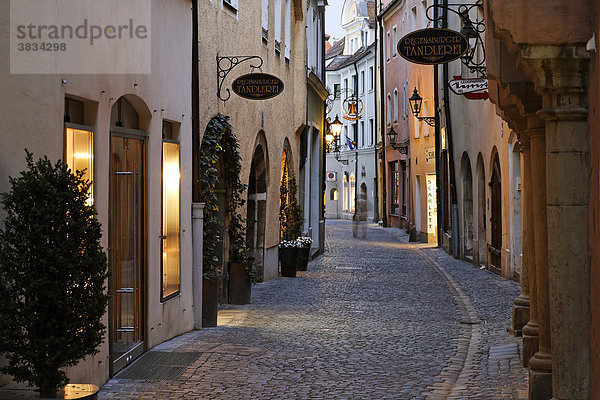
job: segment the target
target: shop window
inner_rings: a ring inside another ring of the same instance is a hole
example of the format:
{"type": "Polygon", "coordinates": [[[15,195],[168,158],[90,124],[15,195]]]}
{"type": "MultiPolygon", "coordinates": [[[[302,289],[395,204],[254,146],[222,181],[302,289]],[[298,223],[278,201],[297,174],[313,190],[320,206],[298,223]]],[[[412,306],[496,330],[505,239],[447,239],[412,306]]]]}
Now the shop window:
{"type": "Polygon", "coordinates": [[[390,204],[390,210],[391,214],[399,215],[399,179],[398,162],[393,162],[389,164],[390,176],[390,181],[391,179],[390,185],[392,189],[390,195],[391,195],[390,204]]]}
{"type": "MultiPolygon", "coordinates": [[[[94,172],[94,134],[92,130],[83,126],[77,126],[66,122],[66,162],[71,171],[83,171],[83,178],[93,182],[94,172]]],[[[94,188],[91,184],[89,190],[88,204],[93,204],[94,200],[94,188]]]]}
{"type": "Polygon", "coordinates": [[[164,121],[163,126],[162,161],[162,296],[164,300],[179,293],[180,287],[180,153],[175,123],[164,121]]]}

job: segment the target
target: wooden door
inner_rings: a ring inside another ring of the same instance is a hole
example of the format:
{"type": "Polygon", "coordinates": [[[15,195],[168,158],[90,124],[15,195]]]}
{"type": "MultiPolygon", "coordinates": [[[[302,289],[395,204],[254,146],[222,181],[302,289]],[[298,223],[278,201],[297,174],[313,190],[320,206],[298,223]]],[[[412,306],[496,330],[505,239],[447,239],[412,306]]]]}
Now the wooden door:
{"type": "Polygon", "coordinates": [[[111,280],[111,355],[113,373],[122,368],[143,352],[144,332],[144,268],[145,264],[144,215],[144,140],[113,136],[111,140],[112,151],[110,192],[110,258],[111,280]]]}

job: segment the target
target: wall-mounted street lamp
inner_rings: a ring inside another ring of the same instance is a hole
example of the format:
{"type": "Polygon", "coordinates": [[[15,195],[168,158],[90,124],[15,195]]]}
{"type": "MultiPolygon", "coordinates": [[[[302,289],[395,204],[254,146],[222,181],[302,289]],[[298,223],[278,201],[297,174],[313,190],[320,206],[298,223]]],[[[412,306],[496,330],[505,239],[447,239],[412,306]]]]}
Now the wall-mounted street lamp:
{"type": "Polygon", "coordinates": [[[339,119],[338,115],[337,114],[335,119],[332,123],[331,121],[330,127],[331,133],[336,140],[339,139],[342,130],[343,124],[339,119]]]}
{"type": "Polygon", "coordinates": [[[327,146],[327,152],[329,153],[333,152],[335,157],[337,161],[345,165],[348,165],[348,160],[340,160],[339,157],[340,150],[339,141],[343,125],[343,123],[339,120],[339,116],[337,115],[333,122],[328,122],[328,130],[325,137],[327,146]]]}
{"type": "Polygon", "coordinates": [[[424,117],[420,117],[419,115],[421,111],[422,102],[422,98],[415,87],[413,94],[409,99],[409,103],[413,114],[418,120],[425,121],[429,126],[435,127],[437,120],[435,116],[433,117],[429,116],[424,117]]]}
{"type": "Polygon", "coordinates": [[[405,142],[399,143],[396,142],[397,136],[398,135],[395,131],[392,126],[387,134],[389,143],[394,149],[398,150],[400,154],[404,154],[407,155],[408,153],[408,142],[410,141],[406,140],[405,142]]]}

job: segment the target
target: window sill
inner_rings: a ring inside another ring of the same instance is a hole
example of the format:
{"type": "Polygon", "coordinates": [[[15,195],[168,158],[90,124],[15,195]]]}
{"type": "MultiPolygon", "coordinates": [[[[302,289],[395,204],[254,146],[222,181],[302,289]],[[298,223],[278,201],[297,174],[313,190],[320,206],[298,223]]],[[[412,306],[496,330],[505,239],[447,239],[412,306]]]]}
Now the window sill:
{"type": "Polygon", "coordinates": [[[223,4],[223,8],[229,11],[237,14],[238,10],[238,9],[231,4],[224,0],[222,4],[223,4]]]}
{"type": "Polygon", "coordinates": [[[179,290],[163,298],[162,296],[161,299],[161,303],[164,303],[174,298],[178,297],[181,293],[181,291],[179,290]]]}

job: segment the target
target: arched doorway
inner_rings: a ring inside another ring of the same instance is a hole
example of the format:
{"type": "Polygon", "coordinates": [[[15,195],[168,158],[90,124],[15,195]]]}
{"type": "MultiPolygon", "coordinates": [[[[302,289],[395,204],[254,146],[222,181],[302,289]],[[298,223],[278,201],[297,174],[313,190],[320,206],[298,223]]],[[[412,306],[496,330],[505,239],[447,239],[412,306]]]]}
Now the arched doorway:
{"type": "Polygon", "coordinates": [[[227,115],[217,115],[210,120],[203,134],[199,157],[201,169],[200,177],[200,200],[205,203],[204,214],[203,263],[203,326],[216,326],[216,303],[226,304],[229,299],[229,261],[239,262],[246,246],[245,225],[240,212],[246,201],[245,191],[247,187],[240,181],[241,157],[238,150],[238,143],[227,115]]]}
{"type": "Polygon", "coordinates": [[[491,191],[491,217],[490,215],[491,229],[490,262],[489,269],[499,274],[501,273],[502,229],[502,204],[501,181],[500,167],[499,163],[498,154],[496,153],[494,157],[490,183],[491,191]]]}
{"type": "Polygon", "coordinates": [[[146,198],[145,187],[146,175],[145,156],[147,136],[146,128],[150,118],[150,112],[142,101],[134,96],[123,96],[116,101],[111,110],[111,159],[110,163],[109,246],[110,289],[111,298],[109,306],[110,363],[111,375],[124,367],[144,351],[145,331],[145,313],[146,261],[145,220],[146,198]]]}
{"type": "Polygon", "coordinates": [[[487,224],[486,201],[485,168],[484,167],[483,158],[480,152],[478,155],[476,168],[477,172],[477,245],[474,262],[477,265],[486,265],[486,230],[487,224]]]}
{"type": "Polygon", "coordinates": [[[257,275],[257,279],[264,280],[264,251],[266,219],[267,179],[267,156],[264,135],[261,131],[254,150],[251,167],[248,188],[246,238],[248,247],[254,258],[254,262],[253,267],[257,275]]]}
{"type": "Polygon", "coordinates": [[[473,242],[474,238],[473,225],[473,188],[471,167],[469,158],[467,153],[464,153],[463,157],[461,170],[462,182],[462,193],[463,199],[462,203],[463,209],[463,256],[468,260],[473,261],[473,242]]]}

